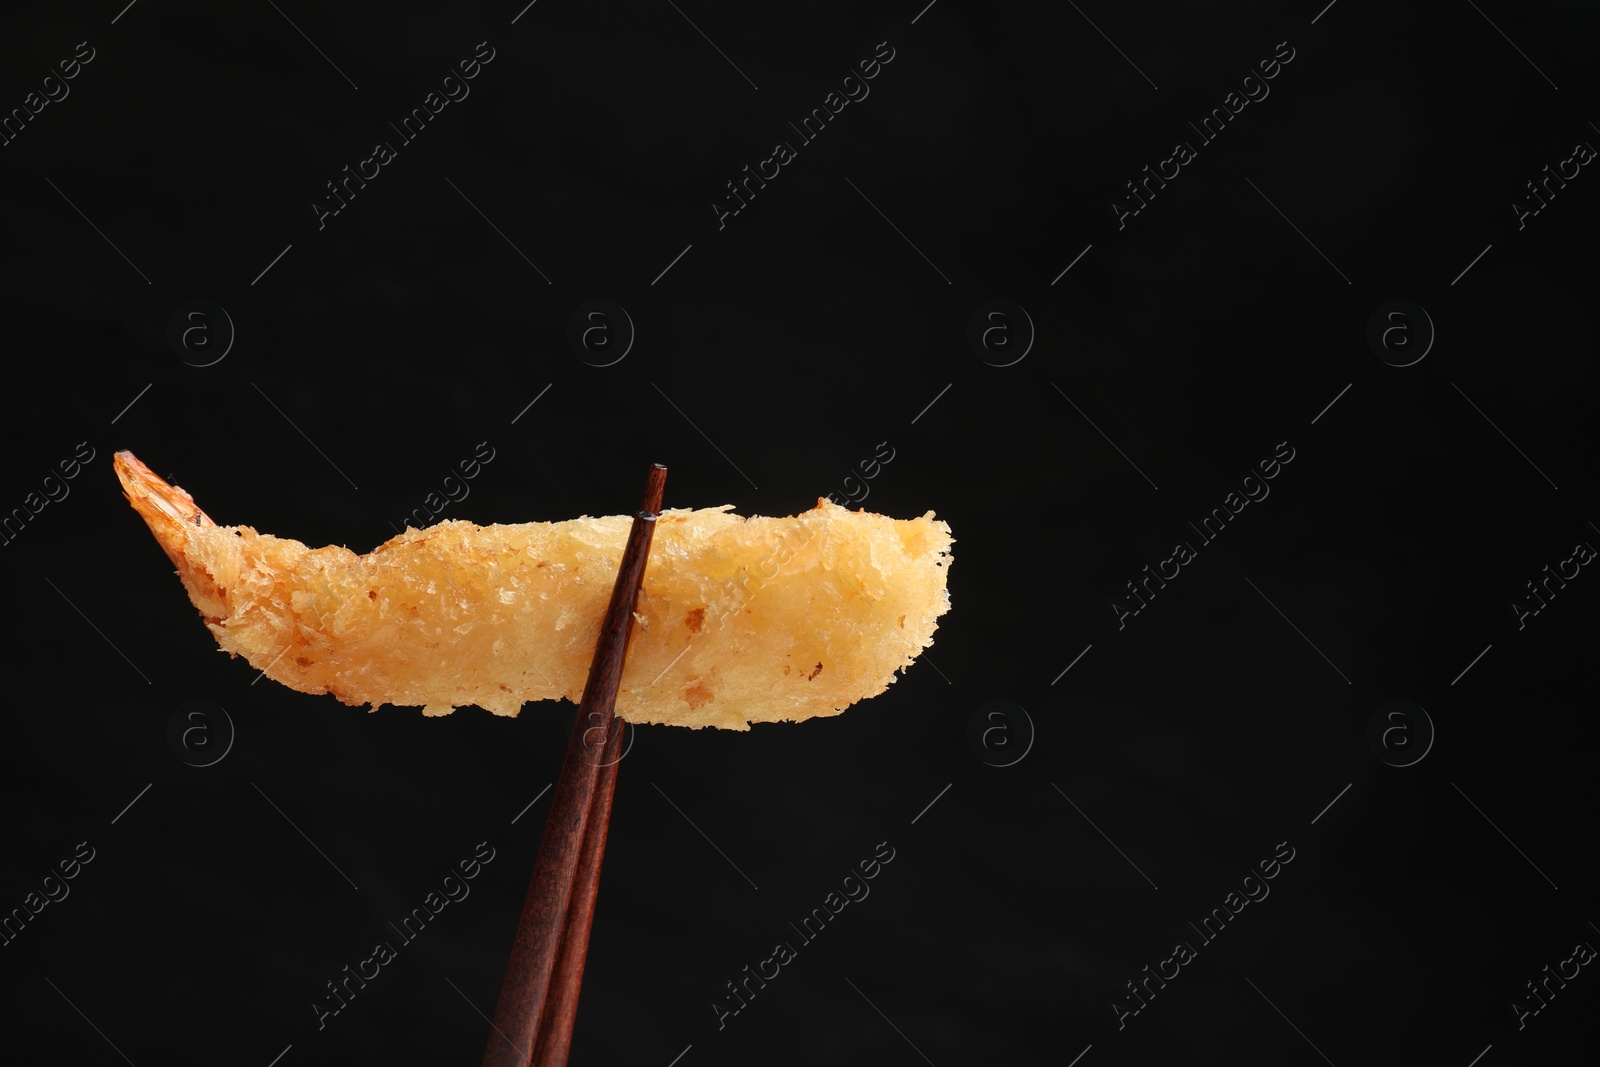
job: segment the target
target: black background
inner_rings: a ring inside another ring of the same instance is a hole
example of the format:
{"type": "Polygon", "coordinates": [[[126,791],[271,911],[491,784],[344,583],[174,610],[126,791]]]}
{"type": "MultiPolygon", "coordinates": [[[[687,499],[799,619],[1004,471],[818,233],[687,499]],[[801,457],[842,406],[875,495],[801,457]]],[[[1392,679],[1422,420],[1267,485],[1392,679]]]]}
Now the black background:
{"type": "Polygon", "coordinates": [[[109,468],[112,451],[129,447],[225,524],[370,550],[484,440],[496,454],[448,516],[491,524],[632,511],[648,462],[668,464],[667,505],[790,515],[835,492],[882,441],[895,450],[862,504],[902,519],[933,509],[955,532],[948,613],[931,648],[889,691],[834,718],[729,733],[645,726],[623,764],[575,1042],[574,1064],[762,1064],[1553,1063],[1591,1054],[1599,981],[1587,967],[1520,1030],[1511,999],[1600,931],[1593,895],[1594,579],[1587,568],[1520,629],[1510,599],[1600,531],[1592,496],[1596,178],[1588,166],[1520,229],[1510,201],[1596,130],[1593,9],[1581,4],[1008,5],[631,3],[232,5],[111,0],[0,16],[0,104],[9,112],[85,39],[96,57],[0,154],[7,371],[0,509],[20,508],[82,440],[95,459],[0,550],[8,590],[1,909],[12,910],[82,840],[96,857],[0,954],[6,1059],[101,1064],[477,1063],[534,852],[573,707],[531,705],[514,721],[468,707],[443,720],[291,692],[219,653],[109,468]],[[895,54],[852,105],[721,230],[707,204],[883,40],[895,54]],[[472,886],[320,1031],[310,1002],[485,839],[497,853],[472,886]],[[720,1030],[711,1000],[885,840],[896,856],[855,903],[720,1030]],[[469,89],[320,230],[310,203],[483,40],[495,51],[469,89]],[[1108,202],[1284,40],[1294,60],[1122,230],[1108,202]],[[1282,841],[1296,852],[1259,900],[1120,1029],[1111,1003],[1282,841]],[[1295,459],[1122,630],[1108,603],[1285,440],[1295,459]],[[592,298],[625,306],[638,338],[621,363],[590,367],[565,342],[569,314],[592,298]],[[1038,337],[1021,362],[996,368],[967,346],[968,315],[994,298],[1024,306],[1038,337]],[[192,698],[223,706],[238,733],[225,760],[201,769],[175,759],[166,724],[192,698]],[[1438,335],[1421,363],[1389,366],[1365,340],[1373,310],[1396,298],[1422,305],[1438,335]],[[1395,698],[1425,707],[1437,734],[1420,763],[1389,767],[1366,740],[1373,710],[1395,698]],[[194,368],[167,345],[168,318],[192,299],[225,307],[237,336],[221,362],[194,368]],[[1014,766],[989,767],[967,741],[973,711],[997,698],[1027,709],[1006,725],[1014,766]]]}

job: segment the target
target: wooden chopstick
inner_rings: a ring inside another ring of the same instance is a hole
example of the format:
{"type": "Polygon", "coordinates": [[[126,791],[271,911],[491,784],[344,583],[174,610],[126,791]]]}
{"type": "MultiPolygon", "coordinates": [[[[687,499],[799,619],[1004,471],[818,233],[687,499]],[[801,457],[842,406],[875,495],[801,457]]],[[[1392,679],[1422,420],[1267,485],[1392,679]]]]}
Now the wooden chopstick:
{"type": "Polygon", "coordinates": [[[557,954],[531,1063],[533,1067],[566,1067],[589,941],[601,865],[607,836],[618,763],[622,755],[623,720],[612,718],[603,747],[586,747],[587,757],[601,762],[569,902],[567,919],[557,954]]]}
{"type": "Polygon", "coordinates": [[[655,463],[649,472],[641,510],[635,515],[567,747],[506,970],[482,1062],[483,1067],[528,1067],[537,1051],[539,1067],[563,1065],[569,1049],[611,807],[622,730],[613,713],[639,593],[663,493],[666,467],[655,463]]]}

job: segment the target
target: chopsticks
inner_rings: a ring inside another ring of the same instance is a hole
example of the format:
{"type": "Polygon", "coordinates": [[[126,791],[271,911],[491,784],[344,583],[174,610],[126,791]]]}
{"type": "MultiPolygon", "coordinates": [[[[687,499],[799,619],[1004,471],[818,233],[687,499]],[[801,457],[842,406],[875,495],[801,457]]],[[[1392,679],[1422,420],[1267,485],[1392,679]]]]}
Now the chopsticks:
{"type": "Polygon", "coordinates": [[[637,601],[663,493],[667,468],[657,463],[650,469],[640,511],[635,515],[567,747],[500,992],[482,1063],[483,1067],[560,1067],[566,1063],[586,956],[621,747],[622,723],[613,714],[637,601]]]}

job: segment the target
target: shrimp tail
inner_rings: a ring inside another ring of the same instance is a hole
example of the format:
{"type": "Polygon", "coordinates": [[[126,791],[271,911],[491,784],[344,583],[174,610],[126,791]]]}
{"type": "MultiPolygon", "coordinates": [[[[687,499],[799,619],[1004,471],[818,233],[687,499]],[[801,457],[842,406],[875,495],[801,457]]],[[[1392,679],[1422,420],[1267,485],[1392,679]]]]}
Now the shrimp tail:
{"type": "Polygon", "coordinates": [[[128,450],[115,452],[113,465],[126,497],[153,533],[157,542],[175,566],[195,605],[210,624],[226,617],[226,589],[217,582],[203,560],[204,553],[196,551],[195,531],[213,529],[218,525],[198,507],[189,492],[167,482],[128,450]]]}

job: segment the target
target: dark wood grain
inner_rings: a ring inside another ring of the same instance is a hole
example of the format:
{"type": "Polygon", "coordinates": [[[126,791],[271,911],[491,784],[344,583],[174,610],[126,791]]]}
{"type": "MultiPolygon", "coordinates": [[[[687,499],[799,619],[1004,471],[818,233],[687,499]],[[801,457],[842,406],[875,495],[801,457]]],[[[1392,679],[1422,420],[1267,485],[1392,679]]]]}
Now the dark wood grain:
{"type": "Polygon", "coordinates": [[[533,1067],[563,1067],[567,1063],[590,936],[618,766],[623,753],[624,722],[612,716],[604,745],[591,751],[600,764],[589,817],[575,875],[564,934],[557,955],[532,1062],[533,1067]]]}
{"type": "Polygon", "coordinates": [[[527,1067],[538,1047],[542,1064],[565,1064],[571,1038],[610,813],[623,727],[612,717],[634,620],[633,616],[664,491],[666,468],[656,463],[649,471],[641,509],[635,516],[565,753],[482,1060],[483,1067],[527,1067]]]}

